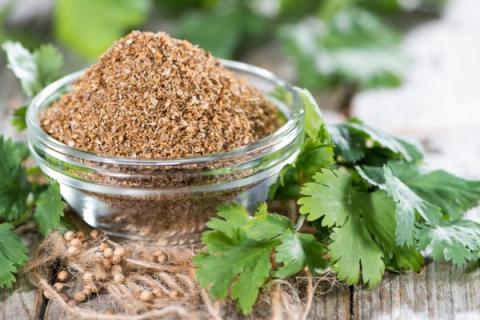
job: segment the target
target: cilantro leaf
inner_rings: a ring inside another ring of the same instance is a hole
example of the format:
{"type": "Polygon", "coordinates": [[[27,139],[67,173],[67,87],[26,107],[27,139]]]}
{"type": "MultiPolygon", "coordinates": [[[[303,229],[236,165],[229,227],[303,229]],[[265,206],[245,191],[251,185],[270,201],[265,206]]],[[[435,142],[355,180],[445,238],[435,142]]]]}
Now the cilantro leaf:
{"type": "Polygon", "coordinates": [[[335,146],[335,153],[342,156],[346,160],[351,163],[356,163],[365,157],[366,141],[358,135],[354,134],[347,125],[343,124],[339,124],[341,125],[330,126],[329,131],[334,142],[335,146]]]}
{"type": "Polygon", "coordinates": [[[16,128],[16,130],[20,132],[26,129],[27,127],[26,120],[27,106],[21,106],[14,111],[12,121],[11,120],[12,125],[16,128]]]}
{"type": "Polygon", "coordinates": [[[27,210],[27,199],[31,190],[31,186],[27,179],[27,174],[22,166],[22,162],[28,155],[28,150],[25,145],[13,142],[11,139],[6,139],[0,135],[0,218],[9,221],[16,219],[27,210]]]}
{"type": "Polygon", "coordinates": [[[199,45],[218,57],[225,58],[231,58],[240,47],[244,43],[263,37],[267,29],[268,21],[254,12],[246,5],[241,1],[220,1],[214,7],[209,10],[203,11],[194,11],[187,14],[180,19],[179,23],[178,34],[180,38],[184,38],[199,45]]]}
{"type": "Polygon", "coordinates": [[[282,169],[276,182],[269,190],[269,198],[272,199],[276,197],[282,199],[297,199],[300,195],[300,189],[303,184],[312,180],[315,173],[322,169],[333,167],[335,163],[332,140],[326,126],[321,112],[313,97],[307,90],[303,89],[295,88],[303,102],[305,107],[306,137],[304,143],[302,144],[300,153],[294,163],[286,166],[282,169]]]}
{"type": "Polygon", "coordinates": [[[60,187],[58,182],[52,181],[46,190],[41,193],[38,198],[36,202],[36,208],[33,217],[38,226],[41,233],[45,236],[52,231],[62,226],[60,220],[64,213],[64,204],[61,197],[60,192],[60,187]]]}
{"type": "MultiPolygon", "coordinates": [[[[352,209],[348,218],[344,225],[340,226],[334,227],[331,236],[331,242],[328,248],[328,252],[333,262],[332,267],[335,271],[339,279],[345,281],[350,285],[358,283],[361,275],[363,283],[368,284],[369,287],[374,287],[379,284],[382,279],[385,268],[382,249],[373,240],[360,214],[356,208],[360,200],[354,200],[356,205],[352,206],[352,209]]],[[[356,193],[351,194],[354,198],[356,193]]]]}
{"type": "Polygon", "coordinates": [[[352,176],[344,170],[325,170],[314,175],[314,182],[304,184],[301,191],[304,196],[297,201],[300,206],[300,214],[306,214],[309,221],[317,220],[323,216],[322,226],[326,226],[331,227],[335,225],[342,226],[348,218],[350,212],[351,200],[350,196],[352,185],[352,176]]]}
{"type": "Polygon", "coordinates": [[[443,258],[447,261],[451,261],[457,265],[463,265],[467,261],[480,259],[480,224],[472,221],[462,220],[457,221],[447,222],[433,226],[423,226],[417,233],[418,245],[420,249],[424,249],[428,252],[432,254],[433,258],[438,260],[443,258]]]}
{"type": "Polygon", "coordinates": [[[327,130],[325,123],[324,118],[319,107],[311,93],[308,90],[295,87],[296,92],[298,93],[304,105],[305,109],[305,131],[307,135],[310,139],[317,140],[321,143],[326,144],[331,144],[330,134],[327,130]]]}
{"type": "Polygon", "coordinates": [[[257,299],[259,290],[268,278],[271,267],[270,258],[273,249],[276,244],[275,242],[259,242],[251,240],[243,242],[239,245],[231,247],[221,255],[210,255],[206,253],[200,253],[193,258],[196,268],[196,274],[197,280],[202,287],[208,288],[213,297],[225,299],[228,292],[228,288],[232,285],[232,297],[238,300],[240,308],[245,314],[249,314],[252,310],[253,305],[257,299]]]}
{"type": "MultiPolygon", "coordinates": [[[[258,237],[253,225],[257,221],[264,226],[269,225],[277,226],[277,220],[273,221],[265,217],[265,207],[261,205],[255,217],[249,217],[246,209],[237,204],[233,204],[220,207],[218,214],[223,219],[217,218],[212,219],[207,225],[211,230],[202,235],[202,242],[207,245],[207,251],[197,254],[193,260],[196,267],[196,276],[199,283],[203,288],[208,288],[214,298],[226,298],[230,286],[233,299],[238,300],[239,306],[243,313],[249,314],[258,296],[259,290],[268,278],[271,268],[270,257],[275,246],[280,243],[278,239],[274,240],[260,241],[247,237],[248,232],[258,237]]],[[[259,238],[270,238],[269,230],[265,230],[269,236],[259,238]]]]}
{"type": "Polygon", "coordinates": [[[249,215],[247,210],[239,204],[235,203],[227,204],[220,206],[217,213],[220,218],[213,218],[207,223],[207,227],[214,230],[224,233],[228,237],[232,239],[240,237],[242,234],[239,233],[239,230],[246,225],[249,221],[249,215]]]}
{"type": "Polygon", "coordinates": [[[269,214],[267,211],[267,207],[265,203],[263,203],[258,206],[254,218],[250,220],[245,229],[246,236],[252,239],[259,241],[266,240],[270,240],[285,232],[287,230],[292,228],[292,224],[288,218],[284,216],[273,214],[269,214]]]}
{"type": "Polygon", "coordinates": [[[329,21],[321,20],[314,17],[310,17],[295,25],[285,26],[280,33],[280,37],[286,52],[296,63],[299,79],[306,87],[333,87],[342,84],[352,84],[362,87],[397,86],[401,83],[404,71],[405,60],[399,49],[400,38],[392,29],[384,25],[378,17],[364,10],[352,7],[340,12],[329,21]]]}
{"type": "Polygon", "coordinates": [[[320,269],[324,269],[327,265],[327,263],[323,257],[324,251],[323,245],[315,239],[313,235],[294,232],[285,232],[280,239],[282,243],[276,247],[276,254],[275,259],[278,264],[283,264],[283,266],[275,272],[275,277],[284,278],[294,275],[301,271],[307,266],[310,271],[314,273],[320,269]]]}
{"type": "Polygon", "coordinates": [[[60,78],[63,74],[64,61],[63,56],[57,48],[52,45],[46,44],[48,45],[42,45],[34,51],[35,63],[37,67],[37,79],[42,89],[52,82],[60,78]]]}
{"type": "Polygon", "coordinates": [[[151,3],[149,0],[139,0],[135,1],[123,0],[58,0],[55,9],[54,17],[55,19],[55,32],[57,37],[65,44],[77,53],[89,58],[94,58],[98,56],[102,53],[127,30],[133,27],[141,25],[147,18],[151,3]]]}
{"type": "Polygon", "coordinates": [[[437,223],[441,217],[441,213],[439,209],[420,197],[401,180],[395,175],[390,167],[387,165],[382,168],[365,166],[361,168],[357,166],[357,172],[368,182],[377,186],[388,194],[394,201],[396,205],[396,218],[397,224],[396,233],[396,244],[403,245],[411,246],[414,241],[414,234],[416,230],[415,220],[417,212],[426,221],[432,224],[437,223]]]}
{"type": "Polygon", "coordinates": [[[193,261],[196,267],[196,277],[202,287],[208,288],[212,296],[216,298],[225,298],[231,288],[231,296],[238,301],[240,309],[246,314],[250,313],[257,298],[260,289],[268,279],[273,267],[271,263],[274,249],[277,253],[275,259],[279,266],[272,274],[277,277],[284,278],[303,270],[307,266],[313,272],[327,265],[323,258],[324,250],[322,244],[316,241],[314,236],[297,232],[292,224],[286,217],[268,213],[266,205],[262,204],[258,207],[254,216],[249,216],[246,209],[237,204],[223,205],[218,212],[219,218],[211,219],[207,225],[210,229],[202,234],[202,242],[206,245],[206,249],[195,256],[193,261]]]}
{"type": "Polygon", "coordinates": [[[362,211],[363,218],[368,229],[377,241],[376,242],[382,247],[385,254],[385,259],[389,262],[386,264],[396,269],[412,269],[416,271],[420,271],[424,263],[423,256],[416,250],[414,246],[398,246],[395,239],[396,221],[396,210],[395,203],[384,191],[378,190],[365,197],[359,204],[362,211]]]}
{"type": "Polygon", "coordinates": [[[25,94],[29,96],[34,96],[46,86],[58,78],[62,75],[63,57],[57,49],[50,45],[42,45],[32,53],[25,48],[18,42],[12,42],[8,41],[1,46],[6,53],[9,67],[20,81],[25,94]]]}
{"type": "Polygon", "coordinates": [[[308,215],[308,220],[317,220],[322,218],[322,226],[334,227],[330,237],[331,241],[328,247],[328,252],[332,262],[333,269],[337,272],[339,279],[344,280],[349,284],[358,283],[361,274],[363,282],[372,287],[380,283],[385,267],[382,249],[372,238],[362,217],[362,205],[370,194],[352,188],[353,177],[347,170],[326,170],[314,175],[315,182],[306,184],[301,190],[305,197],[300,198],[298,202],[301,206],[300,213],[308,215]]]}
{"type": "Polygon", "coordinates": [[[437,170],[429,172],[420,170],[416,167],[399,162],[394,162],[389,164],[393,173],[421,197],[433,205],[442,209],[448,216],[452,220],[460,219],[466,211],[479,205],[480,203],[480,180],[469,180],[458,177],[441,170],[437,170]]]}
{"type": "Polygon", "coordinates": [[[28,96],[32,96],[40,90],[39,84],[37,80],[37,69],[34,57],[32,53],[31,53],[18,42],[12,42],[8,41],[2,45],[2,49],[7,53],[8,66],[14,73],[21,82],[22,87],[24,91],[28,96]]]}
{"type": "Polygon", "coordinates": [[[363,123],[357,119],[352,119],[344,123],[328,127],[335,145],[335,150],[337,154],[342,156],[347,161],[354,164],[366,158],[371,158],[371,154],[373,150],[378,149],[391,154],[382,154],[385,160],[394,159],[402,159],[408,162],[420,162],[423,158],[423,152],[419,146],[413,142],[408,141],[404,139],[400,139],[380,130],[371,127],[363,123]]]}
{"type": "Polygon", "coordinates": [[[348,122],[347,121],[348,127],[367,138],[372,140],[373,144],[383,148],[389,150],[394,153],[401,155],[403,159],[409,162],[421,160],[423,157],[423,152],[420,146],[406,140],[400,139],[378,129],[373,128],[363,123],[357,119],[353,119],[348,122]]]}
{"type": "Polygon", "coordinates": [[[13,227],[11,224],[3,223],[0,226],[0,288],[10,288],[15,281],[15,274],[20,267],[23,266],[28,259],[27,254],[27,248],[22,243],[18,236],[12,231],[13,227]]]}

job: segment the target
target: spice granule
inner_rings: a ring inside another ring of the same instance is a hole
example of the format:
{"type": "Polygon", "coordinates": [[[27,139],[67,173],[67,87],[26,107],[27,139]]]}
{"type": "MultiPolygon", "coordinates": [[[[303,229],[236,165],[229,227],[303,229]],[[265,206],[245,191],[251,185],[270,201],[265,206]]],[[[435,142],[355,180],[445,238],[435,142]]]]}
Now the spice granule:
{"type": "Polygon", "coordinates": [[[204,50],[185,41],[174,39],[164,33],[152,33],[135,31],[118,41],[74,83],[72,90],[43,112],[41,122],[43,129],[54,138],[72,147],[102,155],[149,159],[189,157],[227,151],[252,143],[276,130],[280,125],[276,107],[263,96],[261,92],[222,65],[220,61],[204,50]]]}

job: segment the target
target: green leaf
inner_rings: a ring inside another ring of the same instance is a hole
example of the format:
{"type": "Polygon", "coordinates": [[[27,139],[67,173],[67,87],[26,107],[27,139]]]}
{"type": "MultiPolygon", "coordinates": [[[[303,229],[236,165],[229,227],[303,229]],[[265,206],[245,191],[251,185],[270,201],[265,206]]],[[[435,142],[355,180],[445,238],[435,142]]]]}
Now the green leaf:
{"type": "Polygon", "coordinates": [[[315,220],[322,219],[322,226],[334,227],[330,236],[331,242],[328,247],[328,252],[331,259],[333,269],[337,272],[339,279],[344,280],[349,284],[357,283],[361,279],[371,287],[377,285],[381,280],[385,268],[382,249],[372,238],[362,217],[365,213],[363,208],[364,204],[369,198],[369,194],[352,188],[353,177],[347,170],[325,170],[314,177],[315,183],[306,183],[302,191],[305,197],[300,198],[298,202],[301,206],[300,213],[308,215],[308,220],[315,220]]]}
{"type": "Polygon", "coordinates": [[[211,295],[216,298],[226,298],[230,290],[232,298],[236,299],[242,312],[246,314],[250,313],[259,293],[260,289],[268,279],[272,266],[270,261],[275,248],[277,248],[277,262],[282,265],[275,273],[278,277],[284,277],[297,272],[308,266],[314,273],[316,269],[325,267],[325,262],[322,257],[323,251],[322,245],[316,241],[313,236],[296,233],[292,224],[286,217],[268,213],[266,205],[262,204],[258,207],[254,216],[249,216],[246,209],[237,204],[221,206],[218,213],[220,218],[214,218],[207,224],[210,229],[202,234],[202,241],[206,248],[203,252],[198,253],[193,259],[196,269],[196,277],[201,286],[208,289],[211,295]]]}
{"type": "Polygon", "coordinates": [[[270,258],[271,254],[276,242],[259,242],[252,240],[246,240],[240,244],[229,248],[224,251],[222,255],[213,255],[206,253],[197,254],[193,259],[196,269],[196,276],[197,280],[202,287],[208,288],[211,295],[216,298],[224,299],[227,295],[230,285],[232,289],[232,297],[238,301],[240,308],[244,314],[248,314],[252,312],[252,307],[256,300],[260,289],[268,278],[271,269],[270,258]]]}
{"type": "Polygon", "coordinates": [[[396,244],[411,246],[414,241],[414,234],[416,230],[415,222],[417,212],[427,222],[433,224],[437,223],[441,218],[441,214],[440,210],[420,197],[393,173],[392,169],[388,166],[384,166],[383,169],[375,167],[367,167],[365,166],[361,168],[357,167],[357,172],[367,181],[383,190],[394,200],[396,207],[396,219],[397,223],[396,234],[396,244]]]}
{"type": "MultiPolygon", "coordinates": [[[[295,88],[303,102],[305,107],[306,137],[304,143],[302,144],[300,153],[297,157],[294,164],[289,164],[282,169],[275,184],[272,185],[269,191],[269,198],[272,199],[276,198],[281,199],[297,199],[300,195],[300,189],[303,184],[312,180],[315,173],[325,168],[332,168],[335,164],[332,141],[329,133],[327,129],[321,112],[313,97],[307,90],[303,89],[295,88]]],[[[281,95],[281,92],[276,93],[281,95]]]]}
{"type": "Polygon", "coordinates": [[[443,258],[447,261],[451,261],[455,264],[460,266],[471,260],[478,260],[480,257],[480,224],[472,221],[462,220],[447,222],[440,225],[430,226],[424,226],[417,232],[418,245],[420,249],[424,249],[433,256],[434,259],[439,260],[443,258]]]}
{"type": "Polygon", "coordinates": [[[393,201],[384,191],[378,190],[364,197],[360,204],[362,215],[368,229],[375,238],[377,243],[382,247],[385,254],[385,258],[389,260],[388,264],[395,269],[412,269],[417,272],[420,271],[424,263],[423,256],[412,246],[398,246],[395,239],[396,221],[396,207],[393,201]]]}
{"type": "Polygon", "coordinates": [[[353,191],[352,196],[356,205],[352,205],[349,216],[344,225],[334,227],[331,236],[331,242],[327,249],[332,261],[332,267],[337,274],[337,277],[350,285],[358,283],[360,279],[360,275],[363,282],[372,288],[378,285],[382,279],[385,267],[383,259],[383,253],[380,247],[374,242],[358,209],[358,205],[363,199],[356,199],[357,193],[353,191]]]}
{"type": "Polygon", "coordinates": [[[37,67],[37,80],[42,88],[46,87],[47,85],[60,78],[63,74],[64,61],[63,56],[59,50],[55,47],[51,45],[42,45],[34,51],[35,63],[37,67]]]}
{"type": "Polygon", "coordinates": [[[263,37],[267,30],[267,20],[253,12],[250,8],[240,1],[233,1],[221,2],[209,11],[194,11],[186,15],[179,21],[178,34],[179,38],[184,38],[194,43],[211,52],[215,56],[223,58],[232,58],[234,54],[240,46],[250,41],[263,37]]]}
{"type": "Polygon", "coordinates": [[[363,123],[357,119],[352,119],[344,123],[329,127],[332,139],[335,144],[335,150],[337,154],[341,156],[350,163],[354,164],[364,159],[369,161],[376,149],[384,152],[379,155],[378,153],[374,156],[379,156],[385,158],[382,164],[391,159],[402,159],[408,162],[420,162],[423,158],[423,152],[420,147],[413,142],[398,138],[380,130],[371,127],[363,123]],[[389,151],[391,154],[384,154],[389,151]]]}
{"type": "Polygon", "coordinates": [[[307,215],[309,221],[317,220],[323,216],[322,225],[330,227],[337,225],[342,226],[349,216],[351,201],[352,176],[347,172],[343,170],[325,170],[314,175],[314,182],[305,184],[300,192],[305,196],[298,200],[298,204],[301,205],[299,213],[307,215]]]}
{"type": "Polygon", "coordinates": [[[351,163],[356,163],[361,160],[365,157],[366,142],[363,138],[351,131],[349,127],[343,123],[339,125],[331,126],[328,128],[335,146],[335,153],[343,157],[347,161],[351,163]]]}
{"type": "Polygon", "coordinates": [[[36,208],[33,217],[38,226],[41,233],[45,236],[49,234],[52,231],[61,227],[61,218],[64,213],[64,204],[61,197],[60,192],[60,185],[56,182],[52,181],[46,190],[41,193],[38,198],[36,202],[36,208]]]}
{"type": "Polygon", "coordinates": [[[239,204],[235,203],[231,204],[226,204],[219,207],[218,212],[218,216],[222,218],[213,218],[207,223],[207,227],[211,229],[225,233],[225,235],[232,239],[240,237],[239,230],[249,223],[249,214],[247,210],[239,204]]]}
{"type": "Polygon", "coordinates": [[[423,159],[423,153],[420,147],[411,142],[395,137],[385,132],[378,129],[373,128],[363,123],[357,119],[352,119],[347,124],[350,129],[364,136],[364,138],[369,139],[373,142],[373,144],[385,149],[389,150],[394,153],[401,155],[403,159],[408,162],[417,161],[423,159]]]}
{"type": "Polygon", "coordinates": [[[354,7],[350,7],[340,12],[329,21],[322,20],[316,17],[310,17],[294,25],[285,26],[280,35],[286,53],[295,61],[300,81],[309,88],[320,87],[333,87],[341,84],[359,86],[363,88],[371,87],[394,86],[401,84],[405,68],[405,59],[399,49],[400,38],[395,31],[383,24],[379,18],[368,12],[354,7]]]}
{"type": "Polygon", "coordinates": [[[269,215],[264,204],[259,206],[254,217],[250,217],[246,209],[237,204],[230,204],[220,207],[218,214],[220,218],[213,218],[207,225],[211,230],[203,233],[202,242],[207,246],[207,250],[196,255],[193,260],[196,267],[196,277],[201,286],[208,289],[211,295],[216,298],[226,298],[229,288],[231,288],[231,296],[238,301],[240,309],[246,314],[250,313],[258,295],[260,289],[268,278],[271,268],[270,257],[274,248],[281,241],[272,238],[282,233],[285,228],[292,228],[291,224],[286,218],[275,215],[269,215]],[[258,241],[248,237],[250,235],[263,241],[258,241]],[[264,231],[264,236],[259,232],[264,231]]]}
{"type": "Polygon", "coordinates": [[[469,180],[458,177],[441,170],[429,171],[431,172],[419,170],[417,167],[398,162],[388,164],[394,174],[423,199],[433,205],[442,209],[448,216],[452,220],[460,219],[466,211],[480,205],[480,180],[469,180]]]}
{"type": "Polygon", "coordinates": [[[259,241],[266,240],[270,240],[276,237],[292,227],[292,225],[290,221],[287,217],[274,214],[269,214],[267,211],[267,207],[265,203],[259,205],[255,214],[254,218],[250,220],[245,229],[246,236],[252,239],[259,241]]]}
{"type": "Polygon", "coordinates": [[[301,148],[301,152],[296,160],[295,165],[299,179],[303,183],[311,181],[317,172],[323,169],[329,169],[335,166],[334,153],[332,144],[326,144],[320,139],[313,140],[307,137],[301,148]]]}
{"type": "Polygon", "coordinates": [[[27,127],[26,120],[27,106],[21,106],[14,111],[11,123],[16,129],[16,130],[20,132],[25,130],[27,127]]]}
{"type": "Polygon", "coordinates": [[[8,41],[1,46],[6,53],[9,67],[20,81],[25,94],[31,97],[35,95],[53,81],[61,77],[63,65],[63,57],[59,51],[54,47],[50,45],[42,45],[32,53],[30,52],[19,43],[8,41]]]}
{"type": "Polygon", "coordinates": [[[0,135],[0,218],[9,221],[16,219],[27,210],[27,199],[31,190],[31,186],[27,179],[27,175],[22,165],[22,161],[28,157],[28,149],[24,144],[15,143],[10,139],[6,139],[0,135]]]}
{"type": "MultiPolygon", "coordinates": [[[[282,169],[276,182],[269,190],[269,198],[288,199],[297,199],[300,195],[300,189],[303,184],[312,180],[315,173],[325,168],[332,168],[335,164],[332,140],[325,124],[323,116],[319,108],[312,95],[306,89],[295,88],[295,90],[303,102],[305,109],[305,124],[306,137],[304,143],[302,144],[300,153],[294,163],[286,166],[282,169]]],[[[276,94],[280,96],[285,96],[282,92],[277,90],[276,94]]]]}
{"type": "Polygon", "coordinates": [[[33,96],[41,89],[38,80],[38,73],[34,55],[31,53],[18,42],[12,42],[8,41],[2,45],[2,49],[7,53],[8,66],[20,81],[24,92],[29,96],[33,96]]]}
{"type": "Polygon", "coordinates": [[[298,93],[300,97],[303,102],[305,110],[305,131],[308,137],[313,140],[319,140],[318,142],[325,144],[330,144],[331,142],[330,136],[325,124],[323,115],[319,107],[314,98],[308,90],[295,87],[296,92],[298,93]]]}
{"type": "Polygon", "coordinates": [[[27,248],[22,243],[19,237],[12,231],[13,227],[11,224],[3,223],[0,226],[0,288],[11,288],[15,280],[15,274],[19,268],[23,266],[28,259],[27,254],[27,248]]]}
{"type": "Polygon", "coordinates": [[[151,0],[139,0],[135,1],[125,0],[58,0],[56,6],[54,15],[55,21],[55,32],[57,37],[65,44],[77,53],[89,58],[96,58],[109,47],[130,28],[139,26],[146,21],[151,5],[151,0]]]}
{"type": "Polygon", "coordinates": [[[315,273],[327,267],[327,263],[323,257],[324,251],[323,245],[315,239],[313,235],[294,232],[285,232],[280,239],[281,241],[281,245],[277,246],[275,258],[277,263],[282,265],[284,265],[275,272],[275,276],[281,278],[285,278],[296,274],[303,270],[307,265],[310,272],[315,273]]]}

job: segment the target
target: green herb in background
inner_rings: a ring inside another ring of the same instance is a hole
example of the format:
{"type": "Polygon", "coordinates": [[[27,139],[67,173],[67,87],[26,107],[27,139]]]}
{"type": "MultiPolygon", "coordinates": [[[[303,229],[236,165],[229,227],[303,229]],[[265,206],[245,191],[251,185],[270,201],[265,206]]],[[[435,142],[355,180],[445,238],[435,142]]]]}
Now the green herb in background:
{"type": "Polygon", "coordinates": [[[359,5],[364,7],[369,10],[380,13],[392,13],[411,12],[416,10],[427,11],[433,13],[437,13],[441,11],[448,1],[449,0],[425,0],[413,1],[391,0],[380,0],[376,1],[366,0],[358,0],[359,5]]]}
{"type": "Polygon", "coordinates": [[[8,0],[3,2],[3,5],[0,5],[0,43],[10,40],[11,41],[19,41],[29,48],[37,47],[40,43],[38,35],[33,34],[30,30],[23,29],[19,28],[7,28],[7,21],[11,14],[14,8],[15,2],[14,0],[8,0]]]}
{"type": "MultiPolygon", "coordinates": [[[[15,142],[0,135],[0,288],[11,287],[15,280],[15,273],[28,259],[26,255],[27,249],[12,230],[28,221],[33,221],[44,236],[53,230],[62,228],[61,218],[64,211],[64,204],[61,198],[58,183],[53,181],[43,184],[30,181],[29,176],[35,173],[35,170],[27,170],[23,163],[29,156],[29,150],[25,144],[15,142]]],[[[54,46],[47,45],[41,46],[32,53],[18,43],[6,42],[2,46],[7,55],[8,65],[19,79],[26,95],[30,97],[36,94],[46,85],[60,77],[63,72],[63,57],[54,46]]],[[[25,119],[27,107],[23,106],[15,111],[12,123],[18,129],[22,130],[26,128],[25,119]]]]}
{"type": "Polygon", "coordinates": [[[398,0],[367,1],[363,0],[230,0],[223,1],[215,0],[154,0],[129,1],[101,0],[60,0],[56,2],[54,19],[56,37],[75,52],[87,58],[96,58],[116,39],[133,28],[139,28],[147,22],[152,4],[159,12],[158,19],[165,19],[171,23],[173,34],[199,45],[219,57],[232,59],[249,49],[275,39],[281,43],[286,54],[295,64],[299,81],[310,89],[323,89],[338,86],[349,86],[354,88],[387,87],[400,85],[407,66],[406,59],[400,51],[401,38],[393,28],[383,23],[381,15],[392,13],[397,15],[418,10],[440,11],[447,0],[423,0],[410,5],[398,0]]]}
{"type": "Polygon", "coordinates": [[[223,58],[232,58],[238,50],[252,44],[258,39],[262,39],[269,32],[269,21],[252,10],[247,1],[228,1],[224,2],[220,2],[210,10],[194,11],[183,16],[179,21],[179,26],[176,33],[178,37],[187,39],[193,43],[198,44],[203,48],[211,52],[215,56],[223,58]]]}
{"type": "MultiPolygon", "coordinates": [[[[31,52],[25,48],[18,42],[13,42],[10,41],[3,43],[2,48],[6,54],[9,67],[20,81],[24,92],[28,97],[32,97],[38,93],[42,89],[50,83],[59,78],[63,75],[63,70],[64,62],[63,55],[53,45],[43,45],[31,52]]],[[[22,131],[26,129],[26,123],[25,118],[27,111],[27,106],[20,106],[14,113],[12,120],[12,124],[18,131],[22,131]]]]}
{"type": "Polygon", "coordinates": [[[401,83],[406,66],[405,59],[400,52],[400,38],[394,31],[386,26],[375,16],[368,12],[358,8],[349,8],[340,12],[329,21],[312,17],[296,25],[291,25],[282,29],[281,38],[287,52],[296,64],[299,80],[308,87],[315,87],[326,88],[346,84],[362,87],[396,86],[401,83]]]}
{"type": "Polygon", "coordinates": [[[371,287],[378,286],[386,270],[398,271],[409,270],[419,271],[425,265],[421,251],[431,255],[434,260],[444,260],[459,265],[480,259],[480,224],[464,219],[465,212],[480,203],[480,181],[467,180],[442,171],[427,171],[422,162],[423,153],[415,144],[370,127],[355,119],[339,125],[327,127],[314,101],[305,90],[297,90],[304,100],[307,116],[305,141],[297,160],[283,169],[276,184],[270,189],[270,199],[280,201],[292,199],[298,203],[300,216],[294,229],[291,222],[275,214],[268,214],[263,204],[254,217],[249,217],[244,209],[236,205],[219,210],[220,219],[214,218],[207,226],[211,229],[203,234],[202,240],[206,247],[195,259],[197,277],[201,285],[209,290],[213,297],[224,299],[231,288],[230,296],[237,301],[239,309],[246,314],[250,313],[258,295],[270,279],[292,276],[306,268],[314,275],[332,269],[339,279],[351,285],[363,283],[371,287]],[[248,259],[254,256],[263,261],[260,270],[255,270],[252,262],[241,264],[242,257],[248,259]],[[317,229],[313,235],[302,232],[304,224],[317,229]],[[237,289],[245,281],[252,281],[247,291],[237,289]],[[253,232],[248,228],[258,225],[262,232],[253,232]],[[295,241],[290,241],[289,232],[294,233],[295,241]],[[233,256],[232,252],[241,252],[241,256],[233,256]],[[225,269],[225,273],[210,272],[225,269]],[[301,241],[309,238],[308,245],[301,241]],[[293,257],[284,257],[289,252],[293,257]]]}
{"type": "Polygon", "coordinates": [[[108,48],[116,40],[132,27],[136,27],[142,25],[147,19],[151,4],[151,0],[138,0],[134,1],[124,0],[57,0],[55,10],[55,33],[58,38],[77,53],[87,58],[96,58],[108,48]]]}

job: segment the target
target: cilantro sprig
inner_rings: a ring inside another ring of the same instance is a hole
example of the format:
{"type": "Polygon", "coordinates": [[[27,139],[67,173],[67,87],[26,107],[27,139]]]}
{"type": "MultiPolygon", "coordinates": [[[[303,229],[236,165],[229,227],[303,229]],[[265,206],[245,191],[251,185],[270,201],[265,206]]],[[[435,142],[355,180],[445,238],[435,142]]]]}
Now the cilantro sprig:
{"type": "MultiPolygon", "coordinates": [[[[259,293],[272,278],[293,276],[307,268],[313,273],[329,269],[337,273],[337,278],[351,285],[363,283],[373,288],[380,283],[386,269],[398,272],[406,270],[420,271],[424,264],[424,254],[430,255],[434,260],[446,260],[458,265],[480,259],[480,224],[464,219],[465,211],[480,205],[480,181],[463,179],[441,170],[429,171],[424,167],[422,149],[415,142],[394,136],[366,125],[356,118],[334,126],[327,126],[312,96],[306,90],[296,89],[305,104],[306,125],[304,142],[296,160],[282,169],[276,183],[270,188],[269,199],[278,201],[293,200],[297,202],[300,216],[296,226],[311,225],[308,229],[297,228],[285,217],[268,213],[263,204],[254,216],[249,216],[246,210],[238,205],[220,208],[219,215],[208,224],[209,230],[204,233],[202,240],[206,247],[194,260],[200,285],[210,290],[213,297],[224,299],[229,295],[238,302],[239,309],[244,313],[250,313],[259,293]],[[313,234],[302,232],[313,228],[317,231],[313,234]],[[248,282],[248,290],[238,290],[248,282]],[[225,273],[211,272],[223,269],[225,273]]],[[[277,89],[275,95],[287,95],[277,89]]]]}
{"type": "Polygon", "coordinates": [[[206,245],[206,249],[194,257],[194,262],[197,269],[197,279],[201,286],[209,288],[211,294],[216,298],[226,298],[231,287],[231,297],[238,301],[238,306],[244,313],[249,314],[257,298],[260,289],[270,277],[284,278],[297,273],[307,267],[313,272],[326,266],[323,256],[321,243],[317,242],[313,236],[297,232],[290,220],[283,216],[269,213],[265,204],[260,205],[254,215],[250,216],[246,209],[237,204],[231,204],[220,207],[218,212],[219,218],[212,219],[208,224],[209,230],[203,234],[202,240],[206,245]]]}
{"type": "Polygon", "coordinates": [[[43,235],[47,235],[51,231],[62,227],[60,219],[63,215],[64,205],[60,195],[58,182],[52,181],[47,185],[41,185],[29,181],[28,174],[23,162],[28,156],[28,150],[24,144],[14,142],[10,139],[6,139],[0,135],[0,271],[0,287],[11,287],[15,279],[14,274],[27,260],[25,255],[27,250],[12,230],[30,220],[36,224],[43,235]]]}
{"type": "MultiPolygon", "coordinates": [[[[0,135],[0,288],[10,288],[15,281],[15,273],[28,261],[27,249],[13,230],[28,221],[33,221],[37,226],[41,234],[46,235],[53,230],[62,228],[61,218],[64,210],[64,204],[60,195],[60,188],[58,183],[54,181],[44,184],[39,183],[29,177],[36,171],[25,168],[25,161],[29,156],[29,149],[24,143],[15,142],[0,135]]],[[[48,45],[41,46],[33,52],[28,51],[20,43],[6,42],[2,46],[6,53],[9,67],[21,82],[23,90],[27,97],[32,97],[51,82],[59,78],[62,74],[63,58],[55,47],[48,45]]],[[[24,106],[17,109],[13,114],[12,125],[20,131],[26,129],[25,116],[28,108],[24,106]]]]}

